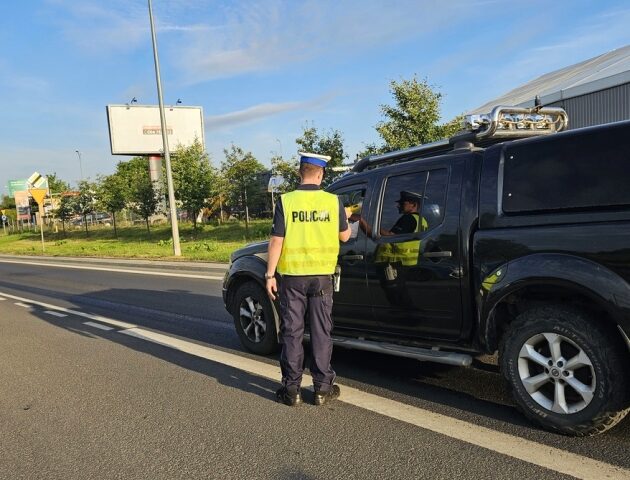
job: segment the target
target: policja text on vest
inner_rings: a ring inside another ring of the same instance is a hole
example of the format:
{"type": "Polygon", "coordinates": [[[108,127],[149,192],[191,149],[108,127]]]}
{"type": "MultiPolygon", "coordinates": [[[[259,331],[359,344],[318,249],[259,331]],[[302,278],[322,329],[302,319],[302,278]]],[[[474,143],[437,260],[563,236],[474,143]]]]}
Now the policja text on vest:
{"type": "Polygon", "coordinates": [[[322,211],[313,210],[311,211],[292,211],[292,222],[330,222],[330,214],[328,210],[322,211]]]}

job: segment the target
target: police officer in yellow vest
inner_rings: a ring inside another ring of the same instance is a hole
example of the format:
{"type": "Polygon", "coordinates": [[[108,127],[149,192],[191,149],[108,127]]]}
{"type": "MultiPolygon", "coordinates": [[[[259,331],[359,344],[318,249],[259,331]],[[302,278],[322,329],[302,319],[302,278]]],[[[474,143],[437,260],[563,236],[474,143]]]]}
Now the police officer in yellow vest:
{"type": "MultiPolygon", "coordinates": [[[[423,217],[421,220],[418,210],[421,204],[422,197],[418,193],[407,191],[400,191],[400,197],[396,202],[398,206],[398,210],[401,216],[389,230],[381,228],[380,234],[385,237],[423,231],[427,229],[427,221],[423,217]]],[[[379,247],[374,258],[376,263],[399,263],[405,266],[412,266],[418,263],[420,243],[419,238],[407,241],[401,242],[382,243],[379,247]]]]}
{"type": "Polygon", "coordinates": [[[340,241],[347,241],[351,233],[347,220],[347,213],[338,197],[319,189],[324,175],[324,169],[330,157],[303,152],[299,152],[301,185],[294,191],[283,195],[276,206],[268,252],[268,264],[265,276],[267,293],[274,300],[279,295],[281,322],[281,336],[282,348],[280,362],[282,373],[282,387],[276,393],[276,400],[292,407],[302,402],[300,391],[304,360],[303,340],[306,315],[310,326],[311,363],[310,369],[315,389],[314,404],[321,405],[340,396],[339,386],[334,385],[335,373],[331,366],[332,344],[331,334],[333,325],[331,316],[333,288],[332,276],[336,267],[340,241]],[[280,277],[278,290],[276,269],[280,277]]]}
{"type": "MultiPolygon", "coordinates": [[[[375,253],[375,265],[379,266],[380,283],[389,302],[398,307],[408,307],[414,304],[407,287],[407,278],[410,272],[418,263],[421,239],[414,238],[403,241],[391,241],[380,243],[375,253]]],[[[422,196],[418,193],[402,190],[396,203],[400,216],[393,226],[389,229],[381,227],[379,234],[385,239],[401,235],[421,232],[427,229],[428,224],[425,218],[420,216],[419,209],[422,202],[422,196]]]]}

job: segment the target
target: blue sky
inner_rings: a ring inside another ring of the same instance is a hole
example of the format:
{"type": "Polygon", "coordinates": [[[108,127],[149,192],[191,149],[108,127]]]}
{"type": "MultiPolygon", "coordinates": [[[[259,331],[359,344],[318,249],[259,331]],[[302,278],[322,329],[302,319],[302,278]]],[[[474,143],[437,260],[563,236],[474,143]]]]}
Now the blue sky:
{"type": "MultiPolygon", "coordinates": [[[[266,166],[275,152],[288,157],[296,153],[295,139],[307,123],[322,130],[337,129],[344,133],[346,150],[352,157],[368,143],[379,141],[373,126],[381,119],[379,104],[392,103],[388,82],[413,77],[426,78],[444,94],[443,120],[476,107],[536,77],[630,43],[630,4],[626,1],[586,1],[416,0],[239,0],[153,0],[165,103],[172,104],[180,97],[184,104],[204,107],[206,147],[216,167],[223,159],[223,149],[233,143],[252,153],[266,166]]],[[[105,105],[127,103],[135,96],[141,104],[157,104],[147,4],[145,0],[25,0],[5,3],[0,23],[0,187],[5,195],[8,180],[26,178],[33,172],[53,173],[74,184],[80,177],[76,150],[81,150],[84,176],[113,173],[117,162],[129,158],[110,155],[105,105]]]]}

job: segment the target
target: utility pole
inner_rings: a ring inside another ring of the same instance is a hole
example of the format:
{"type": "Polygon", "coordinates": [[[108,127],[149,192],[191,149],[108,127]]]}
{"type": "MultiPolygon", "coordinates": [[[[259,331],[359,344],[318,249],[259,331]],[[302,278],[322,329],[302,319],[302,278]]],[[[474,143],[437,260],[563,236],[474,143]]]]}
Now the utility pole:
{"type": "Polygon", "coordinates": [[[165,116],[161,83],[157,43],[152,10],[152,1],[148,0],[148,4],[152,39],[158,97],[163,145],[163,149],[167,178],[167,183],[171,221],[174,256],[181,256],[180,240],[179,235],[177,213],[175,201],[174,191],[169,150],[167,126],[165,116]]]}
{"type": "Polygon", "coordinates": [[[78,156],[80,168],[80,177],[81,181],[83,181],[83,177],[82,162],[82,158],[81,153],[79,150],[75,150],[78,156]]]}

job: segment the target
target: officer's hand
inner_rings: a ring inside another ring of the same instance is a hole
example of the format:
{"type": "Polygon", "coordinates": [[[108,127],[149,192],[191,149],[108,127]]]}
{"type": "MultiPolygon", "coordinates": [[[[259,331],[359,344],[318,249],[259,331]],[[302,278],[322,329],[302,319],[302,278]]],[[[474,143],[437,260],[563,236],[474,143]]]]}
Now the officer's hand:
{"type": "Polygon", "coordinates": [[[269,296],[272,300],[276,299],[275,293],[277,292],[277,287],[276,278],[266,279],[266,289],[269,296]]]}

